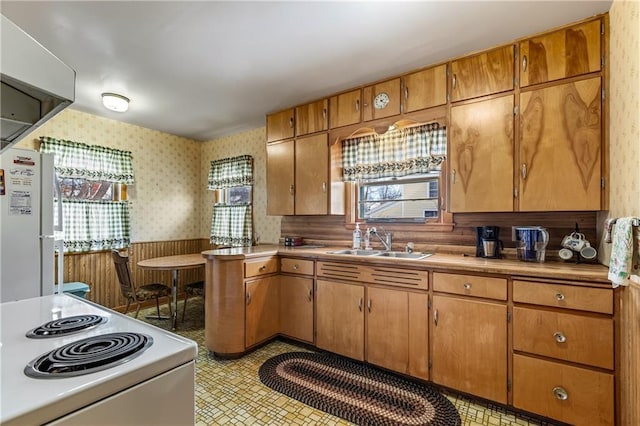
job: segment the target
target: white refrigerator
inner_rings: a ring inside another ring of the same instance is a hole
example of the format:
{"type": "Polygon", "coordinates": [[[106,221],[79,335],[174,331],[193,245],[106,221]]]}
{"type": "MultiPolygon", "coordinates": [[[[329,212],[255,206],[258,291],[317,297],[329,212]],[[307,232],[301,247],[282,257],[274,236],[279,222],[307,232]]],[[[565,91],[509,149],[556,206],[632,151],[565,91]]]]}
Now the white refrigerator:
{"type": "Polygon", "coordinates": [[[54,294],[54,276],[55,246],[61,248],[58,263],[60,278],[63,272],[62,263],[63,259],[62,244],[55,236],[62,236],[62,213],[60,197],[54,207],[54,194],[58,193],[54,169],[53,154],[42,154],[33,150],[17,149],[8,149],[0,155],[0,302],[6,302],[54,294]]]}

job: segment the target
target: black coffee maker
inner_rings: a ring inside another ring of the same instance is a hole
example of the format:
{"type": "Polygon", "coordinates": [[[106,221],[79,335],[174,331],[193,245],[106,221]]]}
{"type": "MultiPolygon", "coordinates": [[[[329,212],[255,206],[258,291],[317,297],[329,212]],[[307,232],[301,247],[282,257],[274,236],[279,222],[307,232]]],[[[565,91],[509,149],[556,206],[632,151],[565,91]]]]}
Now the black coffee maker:
{"type": "Polygon", "coordinates": [[[501,258],[501,250],[504,248],[503,243],[499,238],[499,232],[500,228],[497,226],[480,226],[475,228],[476,232],[476,257],[493,258],[501,258]]]}

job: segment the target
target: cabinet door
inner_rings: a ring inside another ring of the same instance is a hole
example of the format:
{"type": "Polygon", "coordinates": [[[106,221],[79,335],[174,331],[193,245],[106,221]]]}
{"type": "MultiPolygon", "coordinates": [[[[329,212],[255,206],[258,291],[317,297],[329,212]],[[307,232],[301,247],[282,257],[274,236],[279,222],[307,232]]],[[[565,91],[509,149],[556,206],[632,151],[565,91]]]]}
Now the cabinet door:
{"type": "Polygon", "coordinates": [[[514,89],[514,49],[512,45],[508,45],[490,51],[457,60],[452,62],[451,101],[453,102],[510,90],[514,89]]]}
{"type": "Polygon", "coordinates": [[[429,321],[428,294],[424,293],[408,293],[409,301],[409,365],[408,374],[425,380],[429,380],[428,355],[428,327],[429,321]]]}
{"type": "Polygon", "coordinates": [[[505,404],[507,400],[507,306],[503,305],[467,299],[433,295],[432,361],[431,378],[435,383],[505,404]]]}
{"type": "Polygon", "coordinates": [[[328,192],[329,156],[328,135],[324,133],[318,135],[296,139],[295,146],[295,215],[323,215],[328,213],[328,192]]]}
{"type": "Polygon", "coordinates": [[[601,197],[601,89],[600,77],[588,79],[521,93],[520,104],[519,178],[520,194],[519,206],[521,211],[552,211],[599,210],[601,197]]]}
{"type": "Polygon", "coordinates": [[[513,96],[509,95],[490,100],[451,107],[451,127],[449,161],[450,179],[450,212],[476,212],[513,211],[513,96]]]}
{"type": "Polygon", "coordinates": [[[316,290],[316,347],[362,361],[364,360],[364,286],[322,280],[318,280],[316,290]]]}
{"type": "Polygon", "coordinates": [[[519,46],[520,52],[520,86],[525,87],[531,85],[583,74],[599,71],[601,67],[601,21],[600,19],[544,35],[520,42],[519,46]]]}
{"type": "Polygon", "coordinates": [[[291,138],[294,136],[294,109],[292,108],[276,113],[267,115],[267,142],[271,142],[291,138]]]}
{"type": "Polygon", "coordinates": [[[400,114],[401,101],[400,92],[400,78],[393,79],[363,88],[363,95],[364,102],[363,107],[363,121],[368,121],[392,116],[400,114]]]}
{"type": "Polygon", "coordinates": [[[361,98],[361,89],[351,91],[330,98],[330,127],[333,128],[359,123],[361,120],[361,107],[362,103],[361,98]]]}
{"type": "Polygon", "coordinates": [[[294,141],[290,140],[285,142],[269,144],[267,146],[267,215],[294,215],[294,141]]]}
{"type": "Polygon", "coordinates": [[[403,91],[402,95],[404,104],[404,112],[406,113],[437,106],[447,104],[447,96],[446,64],[441,65],[410,74],[403,77],[403,91]]]}
{"type": "Polygon", "coordinates": [[[286,276],[282,275],[280,278],[280,332],[290,337],[311,343],[313,343],[313,279],[304,277],[286,276]]]}
{"type": "Polygon", "coordinates": [[[409,347],[408,293],[404,291],[369,287],[367,291],[367,354],[366,358],[368,362],[397,372],[406,373],[408,369],[409,347]]]}
{"type": "Polygon", "coordinates": [[[295,119],[296,136],[299,136],[326,130],[328,129],[328,99],[324,99],[304,105],[296,107],[296,121],[295,119]]]}
{"type": "Polygon", "coordinates": [[[267,277],[245,283],[245,334],[245,339],[246,347],[250,347],[276,335],[279,327],[279,293],[277,277],[267,277]]]}

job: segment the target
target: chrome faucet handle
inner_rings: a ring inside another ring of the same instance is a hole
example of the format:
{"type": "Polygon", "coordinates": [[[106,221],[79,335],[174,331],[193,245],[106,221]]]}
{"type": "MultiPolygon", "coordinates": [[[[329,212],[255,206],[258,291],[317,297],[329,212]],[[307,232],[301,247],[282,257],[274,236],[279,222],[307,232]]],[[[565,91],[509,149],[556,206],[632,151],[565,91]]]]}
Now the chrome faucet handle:
{"type": "Polygon", "coordinates": [[[414,243],[412,242],[408,242],[405,247],[405,251],[409,253],[413,253],[414,249],[414,243]]]}

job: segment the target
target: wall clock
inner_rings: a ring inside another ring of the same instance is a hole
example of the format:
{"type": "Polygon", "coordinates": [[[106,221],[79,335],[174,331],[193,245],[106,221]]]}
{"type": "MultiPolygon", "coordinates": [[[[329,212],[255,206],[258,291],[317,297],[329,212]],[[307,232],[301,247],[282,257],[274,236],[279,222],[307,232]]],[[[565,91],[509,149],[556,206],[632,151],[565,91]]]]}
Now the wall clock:
{"type": "Polygon", "coordinates": [[[374,108],[378,109],[382,109],[386,107],[389,103],[390,99],[387,93],[383,92],[381,92],[374,97],[373,104],[374,108]]]}

